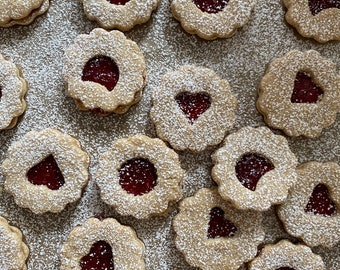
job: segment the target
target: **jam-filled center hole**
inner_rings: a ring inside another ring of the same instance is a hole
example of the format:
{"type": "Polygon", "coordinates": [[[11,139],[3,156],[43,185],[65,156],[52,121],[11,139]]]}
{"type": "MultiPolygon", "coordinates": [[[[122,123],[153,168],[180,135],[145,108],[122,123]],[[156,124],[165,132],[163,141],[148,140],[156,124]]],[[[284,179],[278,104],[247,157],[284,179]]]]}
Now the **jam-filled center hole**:
{"type": "Polygon", "coordinates": [[[157,184],[157,170],[154,165],[148,159],[142,158],[134,158],[127,161],[123,164],[119,170],[119,174],[120,178],[119,182],[121,186],[127,193],[132,194],[138,196],[148,193],[154,189],[157,184]]]}
{"type": "Polygon", "coordinates": [[[81,258],[80,263],[81,270],[114,270],[114,263],[112,249],[109,243],[106,242],[101,240],[96,242],[92,245],[89,253],[83,257],[81,258]]]}
{"type": "Polygon", "coordinates": [[[317,14],[326,9],[332,8],[336,8],[340,9],[340,0],[308,0],[308,2],[309,8],[313,16],[317,15],[317,14]]]}
{"type": "Polygon", "coordinates": [[[310,213],[312,213],[316,215],[329,216],[335,215],[337,210],[335,204],[332,200],[330,196],[329,191],[326,185],[325,185],[321,183],[317,185],[316,185],[310,197],[305,209],[305,212],[310,213]]]}
{"type": "Polygon", "coordinates": [[[106,56],[100,55],[101,56],[96,56],[90,59],[85,65],[83,69],[82,80],[85,81],[90,81],[98,83],[106,87],[107,91],[112,91],[118,82],[119,78],[119,69],[115,61],[111,58],[106,56]]]}
{"type": "Polygon", "coordinates": [[[124,5],[130,1],[131,0],[106,0],[110,3],[116,5],[124,5]]]}
{"type": "Polygon", "coordinates": [[[209,238],[228,237],[232,237],[236,234],[237,230],[237,228],[234,223],[225,218],[225,214],[223,210],[219,207],[215,207],[211,209],[210,214],[210,220],[209,220],[207,236],[209,238]]]}
{"type": "Polygon", "coordinates": [[[212,13],[217,13],[223,10],[227,4],[228,4],[229,0],[193,0],[194,4],[203,12],[212,13]]]}
{"type": "Polygon", "coordinates": [[[27,175],[27,177],[28,181],[35,185],[44,185],[48,187],[49,189],[53,190],[57,190],[64,185],[65,181],[61,171],[59,168],[57,163],[53,156],[54,155],[49,155],[43,160],[28,170],[27,175]]]}
{"type": "Polygon", "coordinates": [[[321,100],[322,96],[323,96],[324,92],[321,88],[314,83],[311,77],[308,73],[301,71],[299,71],[296,76],[295,80],[294,81],[294,85],[293,92],[291,96],[291,102],[294,103],[316,103],[321,100]]]}

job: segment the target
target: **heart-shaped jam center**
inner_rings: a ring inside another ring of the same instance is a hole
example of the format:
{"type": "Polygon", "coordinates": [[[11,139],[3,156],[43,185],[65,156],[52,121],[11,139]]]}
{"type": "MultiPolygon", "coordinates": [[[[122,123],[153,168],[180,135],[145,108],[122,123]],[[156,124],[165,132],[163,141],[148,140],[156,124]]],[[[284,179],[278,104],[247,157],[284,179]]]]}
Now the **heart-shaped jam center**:
{"type": "Polygon", "coordinates": [[[106,0],[112,4],[119,5],[124,5],[130,1],[131,0],[106,0]]]}
{"type": "Polygon", "coordinates": [[[253,153],[245,153],[237,162],[235,168],[236,176],[243,186],[255,192],[258,181],[265,173],[275,168],[273,164],[266,158],[260,155],[253,153]]]}
{"type": "Polygon", "coordinates": [[[138,196],[148,193],[153,190],[157,183],[157,170],[153,164],[148,160],[144,158],[134,158],[127,161],[123,164],[119,170],[120,180],[119,182],[122,188],[128,193],[133,195],[138,196]]]}
{"type": "Polygon", "coordinates": [[[81,270],[114,270],[114,263],[111,245],[104,241],[96,241],[92,246],[89,253],[83,257],[81,258],[80,263],[81,270]]]}
{"type": "Polygon", "coordinates": [[[106,87],[108,91],[112,91],[116,85],[119,79],[119,69],[116,63],[110,57],[104,56],[95,56],[88,61],[85,65],[83,69],[82,80],[85,81],[90,81],[98,83],[106,87]]]}
{"type": "Polygon", "coordinates": [[[296,270],[294,268],[288,267],[281,267],[277,269],[275,270],[296,270]]]}
{"type": "Polygon", "coordinates": [[[313,16],[317,15],[317,14],[323,10],[331,8],[336,8],[340,9],[340,0],[308,0],[309,8],[313,16]]]}
{"type": "Polygon", "coordinates": [[[31,168],[27,173],[27,177],[29,181],[30,182],[35,185],[44,185],[48,187],[49,189],[53,190],[57,190],[64,185],[65,182],[62,174],[55,159],[54,159],[53,155],[49,155],[43,160],[31,168]]]}
{"type": "Polygon", "coordinates": [[[330,216],[334,215],[336,212],[336,206],[335,204],[330,197],[330,195],[328,189],[326,185],[320,183],[314,188],[311,196],[310,197],[305,209],[305,212],[307,212],[315,214],[315,215],[330,216]]]}
{"type": "Polygon", "coordinates": [[[323,90],[314,83],[312,79],[307,73],[301,71],[297,73],[294,83],[294,87],[293,92],[291,98],[291,102],[294,103],[314,103],[318,102],[321,98],[323,94],[323,90]]]}
{"type": "Polygon", "coordinates": [[[226,5],[228,4],[229,0],[193,0],[195,4],[201,11],[209,13],[217,13],[223,10],[226,5]]]}
{"type": "Polygon", "coordinates": [[[210,214],[210,219],[208,227],[207,237],[210,238],[227,237],[231,237],[235,235],[237,231],[237,227],[230,221],[224,217],[224,212],[221,208],[217,207],[215,207],[211,209],[210,214]]]}
{"type": "Polygon", "coordinates": [[[189,123],[193,124],[194,121],[207,110],[209,109],[211,105],[211,101],[210,96],[206,93],[202,92],[194,94],[192,94],[188,92],[182,92],[175,97],[175,99],[178,105],[188,119],[189,123]]]}

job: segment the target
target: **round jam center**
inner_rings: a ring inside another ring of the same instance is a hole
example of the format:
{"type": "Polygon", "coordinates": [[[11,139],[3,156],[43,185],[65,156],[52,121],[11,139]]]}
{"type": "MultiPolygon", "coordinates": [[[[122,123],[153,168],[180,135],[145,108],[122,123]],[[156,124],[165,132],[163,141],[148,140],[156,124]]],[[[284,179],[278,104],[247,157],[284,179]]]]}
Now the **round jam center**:
{"type": "Polygon", "coordinates": [[[157,184],[157,171],[153,164],[148,160],[144,158],[134,158],[127,161],[123,164],[119,170],[120,180],[119,182],[123,189],[130,194],[138,196],[151,192],[157,184]]]}
{"type": "Polygon", "coordinates": [[[317,15],[317,14],[323,10],[331,8],[336,8],[340,9],[340,0],[308,0],[309,8],[313,16],[317,15]]]}
{"type": "Polygon", "coordinates": [[[226,5],[228,4],[229,0],[193,0],[195,4],[201,11],[209,13],[217,13],[223,10],[226,5]]]}
{"type": "Polygon", "coordinates": [[[53,190],[57,190],[64,185],[65,181],[56,161],[52,155],[50,155],[47,157],[39,163],[32,167],[27,173],[27,177],[29,181],[30,182],[35,185],[44,185],[48,187],[49,189],[53,190]]]}
{"type": "Polygon", "coordinates": [[[293,92],[291,98],[291,102],[294,103],[314,103],[318,102],[321,98],[323,94],[323,90],[315,84],[312,80],[312,79],[307,73],[303,72],[298,72],[295,79],[293,92]]]}
{"type": "Polygon", "coordinates": [[[98,83],[106,87],[108,91],[112,91],[116,85],[119,79],[119,69],[117,65],[110,57],[104,56],[96,56],[89,60],[85,65],[83,69],[83,73],[82,78],[83,81],[90,81],[98,83]]]}
{"type": "Polygon", "coordinates": [[[316,215],[329,216],[333,216],[336,212],[336,206],[335,204],[330,197],[328,189],[326,185],[322,184],[318,184],[314,189],[310,198],[306,206],[305,211],[306,212],[312,213],[316,215]]]}
{"type": "Polygon", "coordinates": [[[81,270],[114,270],[114,263],[111,245],[104,241],[99,241],[95,243],[94,243],[91,248],[89,253],[83,257],[81,258],[80,263],[81,270]]]}
{"type": "Polygon", "coordinates": [[[175,99],[178,105],[188,119],[189,123],[193,124],[194,121],[208,109],[209,109],[211,105],[211,101],[210,96],[206,93],[202,92],[200,93],[192,94],[188,92],[184,92],[179,94],[175,97],[175,99]]]}
{"type": "Polygon", "coordinates": [[[106,0],[112,4],[119,5],[124,5],[130,1],[131,0],[106,0]]]}
{"type": "Polygon", "coordinates": [[[250,190],[255,191],[258,182],[261,177],[266,173],[271,170],[275,168],[273,164],[266,158],[257,154],[253,153],[247,153],[240,158],[237,162],[235,168],[236,175],[241,184],[250,190]]]}
{"type": "Polygon", "coordinates": [[[209,238],[226,237],[231,237],[235,235],[237,231],[237,227],[230,221],[225,218],[224,216],[224,212],[221,208],[217,207],[215,207],[211,209],[210,214],[210,221],[209,221],[207,237],[209,238]]]}

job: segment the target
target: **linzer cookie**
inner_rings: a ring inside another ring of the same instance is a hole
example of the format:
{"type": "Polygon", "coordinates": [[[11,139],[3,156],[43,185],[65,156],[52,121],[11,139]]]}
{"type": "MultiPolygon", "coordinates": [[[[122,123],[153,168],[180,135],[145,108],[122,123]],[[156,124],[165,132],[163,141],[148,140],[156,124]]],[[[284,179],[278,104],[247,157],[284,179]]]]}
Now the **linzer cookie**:
{"type": "Polygon", "coordinates": [[[38,16],[46,12],[49,7],[49,0],[1,0],[0,5],[0,27],[9,27],[15,25],[25,25],[29,24],[38,16]]]}
{"type": "Polygon", "coordinates": [[[212,176],[214,180],[219,186],[218,190],[222,197],[231,202],[239,209],[250,209],[258,211],[263,211],[268,209],[271,205],[283,203],[288,195],[288,190],[293,186],[297,179],[295,169],[297,165],[297,159],[290,149],[287,140],[282,136],[274,134],[269,128],[265,127],[251,128],[253,127],[245,127],[226,137],[223,146],[212,155],[214,166],[212,170],[212,176]]]}
{"type": "Polygon", "coordinates": [[[233,126],[235,118],[235,113],[237,101],[231,93],[229,83],[225,80],[219,78],[215,72],[209,69],[192,66],[183,66],[179,70],[167,73],[163,78],[158,88],[153,92],[152,99],[153,104],[150,115],[156,129],[157,134],[161,139],[169,142],[174,149],[181,150],[188,149],[195,152],[204,150],[209,146],[216,145],[221,142],[229,129],[233,126]]]}
{"type": "Polygon", "coordinates": [[[131,29],[136,25],[146,23],[150,18],[152,13],[157,7],[160,1],[161,0],[80,0],[83,4],[85,13],[87,17],[91,20],[97,21],[100,25],[102,27],[106,29],[118,29],[122,31],[127,31],[131,29]]]}
{"type": "Polygon", "coordinates": [[[7,220],[0,216],[0,269],[7,270],[26,270],[27,268],[26,261],[28,257],[29,253],[29,249],[25,243],[23,242],[22,235],[21,231],[17,228],[9,225],[7,220]]]}
{"type": "Polygon", "coordinates": [[[202,38],[209,40],[217,38],[227,38],[233,36],[236,30],[246,24],[250,18],[252,10],[258,0],[218,0],[214,1],[206,0],[174,0],[171,4],[171,10],[173,15],[181,24],[185,31],[192,34],[196,34],[202,38]]]}
{"type": "Polygon", "coordinates": [[[136,43],[126,38],[122,32],[116,31],[108,32],[102,29],[96,28],[88,34],[79,35],[74,42],[65,52],[63,76],[68,85],[67,90],[67,94],[73,98],[79,109],[84,110],[91,110],[101,115],[106,115],[113,112],[120,114],[125,113],[130,107],[141,99],[141,94],[146,82],[146,69],[143,55],[136,43]]]}
{"type": "Polygon", "coordinates": [[[16,203],[21,207],[28,208],[33,212],[37,214],[48,212],[61,212],[67,204],[77,201],[81,197],[82,189],[87,183],[89,178],[88,170],[89,162],[89,156],[82,150],[78,141],[72,137],[57,130],[53,129],[46,129],[42,131],[33,131],[28,133],[19,141],[12,144],[8,152],[8,157],[3,163],[2,170],[5,177],[5,190],[13,196],[16,203]]]}
{"type": "Polygon", "coordinates": [[[72,230],[62,248],[61,255],[61,265],[60,270],[85,270],[100,269],[111,270],[115,269],[126,270],[134,269],[135,270],[145,270],[144,256],[145,250],[144,244],[138,238],[134,230],[130,227],[121,225],[118,221],[112,218],[101,220],[94,218],[90,218],[81,226],[76,227],[72,230]]]}
{"type": "Polygon", "coordinates": [[[221,198],[216,188],[209,189],[205,188],[200,190],[192,197],[188,197],[181,202],[179,208],[179,213],[174,217],[173,226],[176,233],[175,242],[178,249],[184,254],[185,258],[190,265],[206,270],[218,270],[223,269],[236,270],[244,263],[253,259],[257,253],[257,246],[263,241],[265,234],[262,225],[262,213],[253,211],[241,211],[235,208],[221,198]]]}
{"type": "Polygon", "coordinates": [[[17,122],[18,117],[25,111],[26,107],[26,103],[24,99],[25,94],[27,90],[27,83],[22,77],[20,72],[16,65],[11,62],[4,59],[0,53],[0,130],[5,129],[9,129],[15,126],[17,122]]]}
{"type": "Polygon", "coordinates": [[[274,128],[283,130],[288,136],[298,136],[302,135],[313,138],[319,136],[323,128],[328,127],[333,124],[336,118],[336,114],[340,111],[340,77],[336,70],[335,64],[330,60],[322,57],[318,52],[311,50],[303,52],[295,50],[289,52],[281,58],[277,58],[270,63],[264,76],[261,81],[259,91],[259,97],[257,101],[257,109],[264,115],[264,119],[267,124],[274,128]]]}
{"type": "Polygon", "coordinates": [[[340,174],[340,166],[335,163],[330,162],[326,163],[309,162],[301,165],[297,168],[298,177],[298,181],[291,191],[287,200],[284,204],[280,206],[278,213],[288,233],[303,240],[308,246],[322,246],[331,247],[337,244],[340,240],[340,188],[339,184],[340,174]]]}
{"type": "Polygon", "coordinates": [[[295,245],[287,240],[282,240],[274,245],[270,244],[265,246],[261,251],[258,257],[255,258],[250,264],[248,270],[296,270],[300,269],[309,270],[325,270],[325,266],[322,259],[319,255],[313,253],[311,249],[307,246],[300,244],[295,245]]]}
{"type": "Polygon", "coordinates": [[[340,40],[340,0],[284,0],[283,2],[288,9],[285,17],[288,23],[295,27],[302,36],[309,38],[313,38],[319,42],[323,43],[332,40],[340,40]]]}
{"type": "Polygon", "coordinates": [[[169,203],[176,202],[182,197],[181,185],[184,176],[184,172],[181,168],[178,156],[176,152],[166,146],[164,142],[159,139],[153,139],[143,135],[136,135],[131,137],[115,141],[111,149],[101,155],[99,162],[99,167],[96,176],[96,181],[100,189],[101,198],[108,204],[116,208],[117,212],[122,215],[131,215],[137,218],[141,219],[150,217],[151,215],[162,214],[168,209],[169,203]]]}

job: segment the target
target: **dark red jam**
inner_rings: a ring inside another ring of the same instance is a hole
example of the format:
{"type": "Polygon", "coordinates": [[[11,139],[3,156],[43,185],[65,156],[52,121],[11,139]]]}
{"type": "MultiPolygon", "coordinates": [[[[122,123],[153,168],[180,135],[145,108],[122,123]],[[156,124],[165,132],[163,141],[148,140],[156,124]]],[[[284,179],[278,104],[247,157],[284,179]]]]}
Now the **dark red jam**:
{"type": "Polygon", "coordinates": [[[62,174],[55,159],[54,159],[53,155],[50,155],[47,157],[39,163],[32,167],[27,173],[27,177],[29,181],[30,182],[35,185],[44,185],[48,187],[49,189],[53,190],[57,190],[64,185],[65,182],[62,174]]]}
{"type": "Polygon", "coordinates": [[[112,250],[111,245],[104,241],[99,241],[95,243],[94,243],[91,248],[89,253],[83,257],[81,258],[80,263],[81,270],[114,270],[114,263],[112,250]]]}
{"type": "Polygon", "coordinates": [[[152,163],[148,160],[144,158],[134,158],[127,161],[123,164],[119,170],[120,180],[119,182],[123,189],[130,194],[138,196],[148,193],[153,190],[157,183],[157,170],[152,163]]]}
{"type": "Polygon", "coordinates": [[[237,227],[230,221],[225,218],[224,216],[224,212],[221,208],[217,207],[215,207],[211,209],[210,214],[210,219],[208,227],[207,237],[210,238],[227,237],[231,237],[235,235],[237,231],[237,227]]]}
{"type": "Polygon", "coordinates": [[[315,214],[315,215],[330,216],[334,215],[336,212],[336,206],[335,204],[330,197],[330,195],[327,186],[323,184],[318,184],[314,189],[311,196],[310,197],[305,209],[305,212],[309,212],[315,214]]]}
{"type": "Polygon", "coordinates": [[[340,9],[340,0],[308,0],[309,8],[313,16],[317,15],[319,13],[323,10],[331,8],[336,8],[340,9]]]}
{"type": "Polygon", "coordinates": [[[228,4],[229,0],[193,0],[195,4],[201,11],[209,13],[217,13],[223,10],[227,4],[228,4]]]}
{"type": "Polygon", "coordinates": [[[291,98],[291,102],[294,103],[315,103],[319,101],[323,94],[323,90],[315,84],[312,80],[312,79],[307,73],[303,72],[298,72],[295,79],[293,92],[291,98]]]}
{"type": "Polygon", "coordinates": [[[95,56],[88,61],[85,65],[83,69],[83,73],[82,78],[83,81],[90,81],[98,83],[106,87],[108,91],[112,91],[116,85],[119,79],[119,69],[116,63],[110,57],[104,56],[95,56]]]}
{"type": "Polygon", "coordinates": [[[241,184],[250,190],[255,191],[258,182],[261,177],[266,173],[271,170],[275,168],[273,164],[266,158],[257,154],[253,153],[247,153],[242,156],[237,162],[235,167],[236,175],[241,184]]]}
{"type": "Polygon", "coordinates": [[[110,4],[120,5],[124,5],[130,1],[131,0],[108,0],[108,2],[112,3],[110,4]]]}
{"type": "Polygon", "coordinates": [[[206,110],[210,108],[211,104],[211,100],[209,95],[208,94],[203,92],[195,94],[192,94],[188,92],[182,92],[175,97],[176,101],[180,108],[188,119],[189,123],[193,124],[194,121],[198,119],[199,116],[203,114],[206,110]]]}

